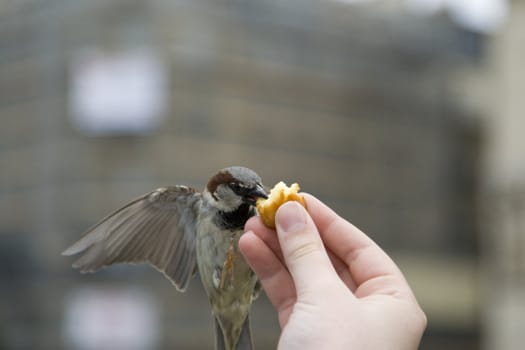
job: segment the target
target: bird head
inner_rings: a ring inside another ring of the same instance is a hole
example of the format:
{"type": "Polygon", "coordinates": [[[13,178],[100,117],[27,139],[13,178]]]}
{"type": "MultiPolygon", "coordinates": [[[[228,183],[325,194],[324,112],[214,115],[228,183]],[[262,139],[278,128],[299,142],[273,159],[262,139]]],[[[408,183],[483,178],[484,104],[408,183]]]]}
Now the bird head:
{"type": "Polygon", "coordinates": [[[231,212],[237,209],[243,204],[255,205],[258,198],[267,198],[267,195],[262,184],[261,178],[252,170],[244,167],[235,166],[222,169],[210,179],[206,187],[205,196],[212,204],[220,210],[226,212],[231,212]]]}

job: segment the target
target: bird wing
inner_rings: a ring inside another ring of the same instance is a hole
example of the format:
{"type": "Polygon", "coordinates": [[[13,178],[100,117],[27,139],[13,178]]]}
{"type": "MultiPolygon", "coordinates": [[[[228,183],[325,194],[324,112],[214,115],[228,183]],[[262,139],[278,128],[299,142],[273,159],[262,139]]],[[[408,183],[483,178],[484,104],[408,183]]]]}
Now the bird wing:
{"type": "Polygon", "coordinates": [[[201,202],[201,194],[193,189],[183,186],[172,186],[158,189],[140,197],[112,213],[88,230],[81,239],[65,250],[62,254],[67,256],[81,254],[72,266],[83,272],[93,272],[103,267],[117,263],[149,263],[160,271],[181,291],[185,290],[196,269],[195,239],[196,235],[196,224],[201,202]]]}

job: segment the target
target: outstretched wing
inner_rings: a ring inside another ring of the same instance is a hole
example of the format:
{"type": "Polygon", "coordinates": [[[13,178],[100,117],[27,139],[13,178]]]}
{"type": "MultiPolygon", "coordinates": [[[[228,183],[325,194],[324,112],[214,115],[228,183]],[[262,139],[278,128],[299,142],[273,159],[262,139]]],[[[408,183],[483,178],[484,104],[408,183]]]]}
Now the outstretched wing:
{"type": "Polygon", "coordinates": [[[190,188],[183,186],[171,186],[157,189],[133,201],[109,215],[86,232],[81,239],[65,250],[62,254],[67,256],[81,254],[72,266],[83,272],[93,272],[105,266],[117,263],[149,263],[162,272],[171,280],[178,290],[184,291],[196,269],[195,239],[196,233],[196,223],[201,201],[201,194],[190,188]]]}

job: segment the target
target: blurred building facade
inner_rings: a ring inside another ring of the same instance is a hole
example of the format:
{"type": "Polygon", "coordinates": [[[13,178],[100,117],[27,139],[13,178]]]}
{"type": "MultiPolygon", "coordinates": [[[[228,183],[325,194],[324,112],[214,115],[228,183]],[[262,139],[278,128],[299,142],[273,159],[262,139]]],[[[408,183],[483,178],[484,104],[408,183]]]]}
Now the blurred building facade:
{"type": "MultiPolygon", "coordinates": [[[[465,72],[485,71],[482,36],[459,29],[444,16],[423,19],[409,15],[395,6],[371,9],[336,3],[300,2],[126,1],[71,2],[59,0],[44,2],[32,1],[0,8],[0,165],[0,311],[0,348],[13,349],[39,348],[50,349],[72,348],[67,333],[68,302],[85,289],[96,288],[107,293],[137,288],[154,300],[162,326],[157,339],[148,346],[156,348],[203,349],[212,345],[212,326],[204,295],[196,280],[186,295],[179,294],[153,269],[135,267],[111,268],[92,276],[80,276],[69,268],[70,260],[60,257],[60,251],[103,215],[143,193],[167,184],[185,184],[201,188],[209,176],[222,167],[238,164],[254,168],[269,185],[281,180],[299,182],[304,190],[320,197],[382,245],[400,263],[429,317],[429,327],[421,349],[480,349],[481,331],[488,327],[496,340],[497,324],[482,321],[481,314],[493,312],[480,307],[484,294],[479,287],[478,173],[484,121],[476,118],[480,110],[464,107],[455,93],[473,78],[463,78],[465,72]],[[75,122],[73,94],[79,58],[87,52],[97,52],[113,58],[139,51],[156,57],[165,70],[167,105],[152,127],[111,130],[102,135],[94,135],[75,122]]],[[[258,349],[274,349],[278,334],[277,320],[264,296],[256,304],[252,319],[258,349]]]]}
{"type": "Polygon", "coordinates": [[[464,99],[483,121],[485,145],[483,154],[480,198],[481,208],[480,217],[482,240],[482,286],[485,300],[483,310],[485,340],[483,349],[519,349],[523,347],[525,328],[523,317],[525,310],[525,170],[525,141],[523,137],[525,130],[525,103],[522,92],[525,91],[525,68],[522,57],[525,53],[525,2],[521,0],[511,1],[509,17],[499,34],[491,38],[486,58],[486,70],[472,70],[464,81],[463,91],[467,92],[464,99]]]}

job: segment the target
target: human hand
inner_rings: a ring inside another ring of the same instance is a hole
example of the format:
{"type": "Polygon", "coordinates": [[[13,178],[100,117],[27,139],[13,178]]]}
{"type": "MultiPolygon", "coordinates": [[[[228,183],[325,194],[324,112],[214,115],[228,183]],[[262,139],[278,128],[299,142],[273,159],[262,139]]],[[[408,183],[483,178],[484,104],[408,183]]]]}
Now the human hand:
{"type": "Polygon", "coordinates": [[[282,332],[278,344],[278,349],[390,349],[395,350],[417,349],[426,324],[426,318],[401,272],[385,252],[360,230],[342,218],[313,196],[304,193],[307,210],[295,202],[288,202],[281,206],[276,215],[277,233],[264,226],[259,217],[250,218],[245,227],[246,232],[239,241],[239,247],[248,263],[257,274],[268,297],[277,311],[282,332]]]}

